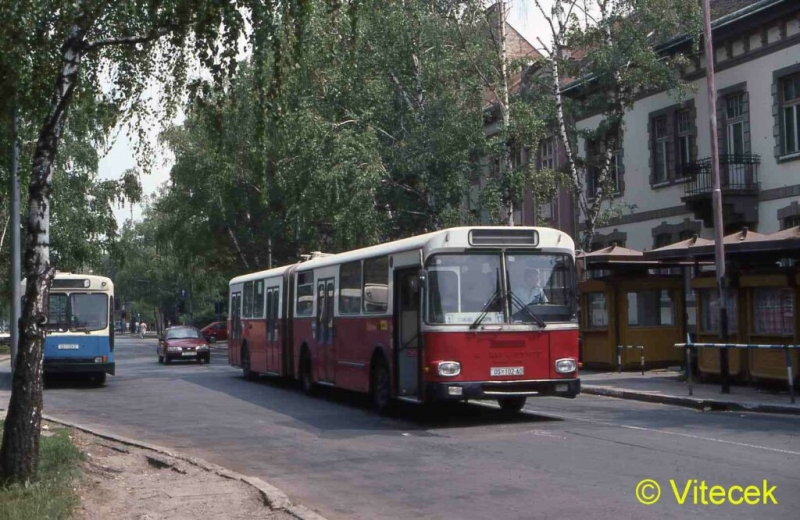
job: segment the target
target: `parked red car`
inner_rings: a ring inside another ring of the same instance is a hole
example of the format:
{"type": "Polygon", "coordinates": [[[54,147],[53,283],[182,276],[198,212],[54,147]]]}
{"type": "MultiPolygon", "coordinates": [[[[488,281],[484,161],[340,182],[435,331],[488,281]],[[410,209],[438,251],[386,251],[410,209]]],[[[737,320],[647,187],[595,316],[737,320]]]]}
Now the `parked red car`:
{"type": "Polygon", "coordinates": [[[227,329],[227,323],[223,320],[218,322],[214,322],[202,328],[200,332],[201,332],[203,336],[208,342],[213,343],[218,340],[227,340],[228,336],[227,329]]]}
{"type": "Polygon", "coordinates": [[[189,326],[178,326],[167,328],[163,335],[159,340],[157,351],[158,359],[159,363],[167,364],[174,360],[185,360],[196,361],[199,363],[210,363],[210,349],[205,339],[197,328],[189,326]]]}

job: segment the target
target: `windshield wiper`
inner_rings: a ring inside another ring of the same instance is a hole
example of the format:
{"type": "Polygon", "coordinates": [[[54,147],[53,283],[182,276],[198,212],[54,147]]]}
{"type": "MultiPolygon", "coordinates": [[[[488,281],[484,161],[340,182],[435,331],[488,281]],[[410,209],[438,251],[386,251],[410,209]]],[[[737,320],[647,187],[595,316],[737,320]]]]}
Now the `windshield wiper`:
{"type": "Polygon", "coordinates": [[[491,297],[483,307],[480,314],[470,326],[470,330],[477,328],[489,312],[489,308],[494,304],[500,295],[500,291],[498,288],[491,297]]]}
{"type": "Polygon", "coordinates": [[[540,318],[535,314],[509,289],[508,294],[510,299],[524,310],[541,328],[545,328],[547,324],[540,318]]]}

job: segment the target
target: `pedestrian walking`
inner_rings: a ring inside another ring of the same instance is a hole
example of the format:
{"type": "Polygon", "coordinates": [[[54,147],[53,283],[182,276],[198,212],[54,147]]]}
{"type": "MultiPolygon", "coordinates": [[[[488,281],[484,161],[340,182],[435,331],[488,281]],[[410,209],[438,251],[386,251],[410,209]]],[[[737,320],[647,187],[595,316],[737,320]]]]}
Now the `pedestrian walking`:
{"type": "Polygon", "coordinates": [[[140,324],[141,338],[144,338],[147,331],[147,326],[146,322],[143,322],[140,324]]]}

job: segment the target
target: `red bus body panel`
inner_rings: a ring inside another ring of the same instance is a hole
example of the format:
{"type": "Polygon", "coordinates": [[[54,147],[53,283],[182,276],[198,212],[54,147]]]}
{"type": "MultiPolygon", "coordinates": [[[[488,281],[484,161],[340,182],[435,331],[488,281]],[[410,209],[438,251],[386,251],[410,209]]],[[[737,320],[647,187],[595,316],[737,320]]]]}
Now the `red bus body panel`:
{"type": "Polygon", "coordinates": [[[544,330],[540,331],[456,332],[425,332],[425,365],[423,369],[424,381],[435,382],[496,381],[570,379],[577,377],[577,373],[561,374],[555,371],[555,360],[563,358],[578,358],[578,330],[558,330],[550,331],[544,330]],[[439,361],[457,361],[461,363],[461,373],[454,377],[438,376],[437,367],[439,361]],[[490,376],[491,367],[524,367],[524,376],[490,376]]]}

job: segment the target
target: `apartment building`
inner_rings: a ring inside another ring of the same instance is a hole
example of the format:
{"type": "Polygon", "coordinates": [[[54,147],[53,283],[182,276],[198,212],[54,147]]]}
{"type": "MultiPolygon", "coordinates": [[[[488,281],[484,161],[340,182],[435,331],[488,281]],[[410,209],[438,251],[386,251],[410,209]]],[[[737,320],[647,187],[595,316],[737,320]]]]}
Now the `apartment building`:
{"type": "MultiPolygon", "coordinates": [[[[685,73],[693,88],[682,97],[670,92],[661,92],[643,96],[625,116],[625,131],[615,170],[617,193],[611,203],[624,209],[623,214],[598,229],[593,241],[593,249],[616,244],[639,250],[653,249],[695,235],[713,239],[711,163],[710,109],[715,111],[718,123],[717,141],[719,145],[725,233],[745,228],[767,234],[800,224],[800,0],[713,0],[715,18],[713,23],[717,100],[716,107],[709,107],[704,56],[697,56],[685,73]]],[[[579,128],[592,129],[599,123],[601,116],[592,116],[578,122],[579,128]]],[[[684,39],[671,43],[676,51],[691,52],[691,41],[684,39]]],[[[578,231],[582,226],[580,216],[576,214],[578,231]]],[[[586,143],[580,143],[580,150],[586,154],[586,143]]]]}

